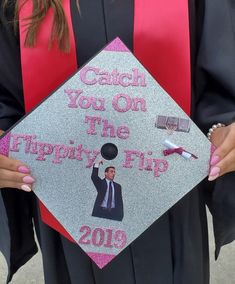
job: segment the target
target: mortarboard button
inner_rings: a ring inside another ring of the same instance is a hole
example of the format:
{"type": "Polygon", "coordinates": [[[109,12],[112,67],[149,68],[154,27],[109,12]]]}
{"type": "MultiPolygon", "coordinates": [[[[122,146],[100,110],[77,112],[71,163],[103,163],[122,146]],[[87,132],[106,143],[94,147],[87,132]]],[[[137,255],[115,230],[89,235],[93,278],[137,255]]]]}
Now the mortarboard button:
{"type": "Polygon", "coordinates": [[[103,145],[101,149],[101,155],[104,159],[108,160],[112,160],[116,158],[118,154],[118,150],[117,146],[112,143],[107,143],[103,145]]]}

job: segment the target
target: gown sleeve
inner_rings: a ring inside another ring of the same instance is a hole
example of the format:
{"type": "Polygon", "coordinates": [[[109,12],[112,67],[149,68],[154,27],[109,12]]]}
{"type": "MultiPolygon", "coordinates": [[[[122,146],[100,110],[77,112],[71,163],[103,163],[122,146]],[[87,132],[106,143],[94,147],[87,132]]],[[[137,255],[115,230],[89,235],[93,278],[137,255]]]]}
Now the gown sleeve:
{"type": "MultiPolygon", "coordinates": [[[[32,219],[32,201],[33,195],[14,189],[2,189],[0,192],[0,250],[5,257],[8,267],[8,276],[7,283],[11,280],[12,276],[18,269],[21,266],[37,252],[37,247],[34,238],[32,219]]],[[[24,112],[24,105],[22,91],[22,84],[20,68],[20,57],[18,37],[14,33],[12,25],[7,16],[3,15],[2,2],[4,1],[0,1],[0,86],[0,129],[7,130],[23,116],[24,112]]],[[[7,13],[9,17],[11,15],[7,13]]]]}
{"type": "MultiPolygon", "coordinates": [[[[196,61],[195,80],[195,86],[196,94],[194,118],[199,127],[206,133],[211,126],[216,123],[223,123],[227,125],[235,121],[235,2],[232,0],[205,0],[202,8],[204,16],[201,26],[199,38],[200,38],[199,47],[196,61]]],[[[213,182],[204,181],[201,185],[205,193],[208,206],[213,216],[213,220],[216,248],[215,256],[218,257],[221,246],[235,240],[235,172],[220,177],[217,181],[213,182]]]]}
{"type": "Polygon", "coordinates": [[[0,129],[6,130],[16,122],[19,118],[23,116],[24,112],[24,105],[22,93],[22,82],[20,68],[20,61],[19,42],[16,35],[14,33],[13,27],[10,21],[10,17],[8,20],[3,14],[3,10],[1,7],[0,24],[0,89],[0,129]]]}

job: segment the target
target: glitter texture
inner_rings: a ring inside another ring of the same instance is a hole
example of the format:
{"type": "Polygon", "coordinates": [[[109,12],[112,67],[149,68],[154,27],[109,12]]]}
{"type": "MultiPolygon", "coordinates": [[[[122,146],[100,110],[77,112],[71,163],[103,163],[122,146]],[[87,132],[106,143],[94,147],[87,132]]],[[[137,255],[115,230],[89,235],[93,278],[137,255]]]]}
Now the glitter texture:
{"type": "Polygon", "coordinates": [[[98,253],[87,252],[88,256],[97,264],[97,266],[101,269],[109,263],[115,256],[115,255],[108,254],[98,253]]]}
{"type": "MultiPolygon", "coordinates": [[[[10,156],[26,163],[36,180],[34,187],[34,192],[46,207],[63,227],[62,235],[69,236],[102,268],[138,237],[155,221],[202,180],[207,176],[211,144],[203,133],[192,122],[189,133],[176,131],[170,136],[167,131],[155,127],[156,115],[173,116],[188,119],[188,117],[130,52],[115,52],[129,50],[117,39],[88,63],[31,113],[22,120],[11,130],[12,136],[12,142],[10,156]],[[93,164],[103,160],[99,168],[99,176],[102,180],[105,175],[105,167],[114,166],[116,170],[115,181],[121,185],[124,217],[121,221],[95,217],[92,214],[97,195],[97,191],[91,179],[93,164]],[[195,154],[199,159],[184,159],[177,155],[164,156],[162,152],[165,148],[163,142],[167,139],[195,154]],[[104,160],[99,153],[105,143],[113,143],[118,148],[118,155],[112,160],[104,160]],[[80,76],[82,71],[84,76],[80,76]]],[[[9,150],[5,141],[4,148],[5,154],[9,150]]]]}
{"type": "Polygon", "coordinates": [[[110,43],[110,44],[106,46],[107,47],[103,49],[106,51],[110,51],[123,52],[130,52],[130,51],[123,43],[119,38],[116,38],[115,40],[110,43]]]}
{"type": "Polygon", "coordinates": [[[11,132],[7,133],[4,137],[0,139],[0,154],[4,155],[5,156],[9,156],[9,152],[10,142],[11,133],[9,133],[11,132]]]}

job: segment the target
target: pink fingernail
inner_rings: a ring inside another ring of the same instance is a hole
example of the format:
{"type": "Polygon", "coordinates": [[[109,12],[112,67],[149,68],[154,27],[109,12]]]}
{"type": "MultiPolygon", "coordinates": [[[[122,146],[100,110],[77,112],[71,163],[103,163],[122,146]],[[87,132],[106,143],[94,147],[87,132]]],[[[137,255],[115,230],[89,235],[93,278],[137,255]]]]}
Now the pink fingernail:
{"type": "Polygon", "coordinates": [[[20,166],[19,165],[18,170],[20,173],[26,173],[24,174],[30,173],[30,170],[25,166],[20,166]]]}
{"type": "Polygon", "coordinates": [[[220,168],[218,167],[212,167],[210,171],[209,176],[215,176],[219,174],[220,172],[220,168]]]}
{"type": "Polygon", "coordinates": [[[23,182],[28,184],[32,184],[31,183],[35,182],[35,179],[30,176],[26,176],[23,178],[23,182]]]}
{"type": "Polygon", "coordinates": [[[219,176],[219,174],[213,176],[209,176],[208,178],[208,181],[212,181],[218,178],[219,176]]]}
{"type": "Polygon", "coordinates": [[[220,157],[217,155],[213,156],[215,155],[213,155],[210,161],[210,165],[213,166],[217,164],[220,160],[220,157]]]}
{"type": "Polygon", "coordinates": [[[22,185],[21,188],[23,191],[30,192],[32,191],[30,187],[27,185],[22,185]]]}

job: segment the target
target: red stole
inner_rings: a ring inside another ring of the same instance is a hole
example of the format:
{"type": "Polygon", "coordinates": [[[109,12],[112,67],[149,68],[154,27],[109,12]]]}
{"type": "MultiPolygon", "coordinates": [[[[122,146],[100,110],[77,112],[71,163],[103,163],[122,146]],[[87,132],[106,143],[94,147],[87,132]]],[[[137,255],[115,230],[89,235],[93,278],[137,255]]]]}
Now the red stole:
{"type": "MultiPolygon", "coordinates": [[[[190,68],[190,48],[189,29],[188,0],[151,0],[147,1],[139,0],[135,0],[134,7],[134,32],[133,36],[134,50],[134,54],[162,86],[183,109],[188,115],[190,112],[191,95],[190,68]]],[[[68,21],[70,33],[70,42],[71,50],[69,55],[59,51],[55,43],[49,51],[48,44],[52,23],[52,8],[48,13],[44,21],[39,30],[36,47],[32,48],[24,48],[26,32],[23,19],[31,15],[32,9],[32,1],[28,0],[22,7],[19,14],[21,58],[23,83],[25,107],[27,113],[35,107],[54,90],[76,71],[77,67],[76,52],[75,42],[70,11],[70,0],[64,0],[63,4],[66,16],[68,21]]],[[[42,203],[40,203],[41,215],[43,221],[50,226],[71,240],[73,240],[63,227],[45,207],[42,203]]]]}

